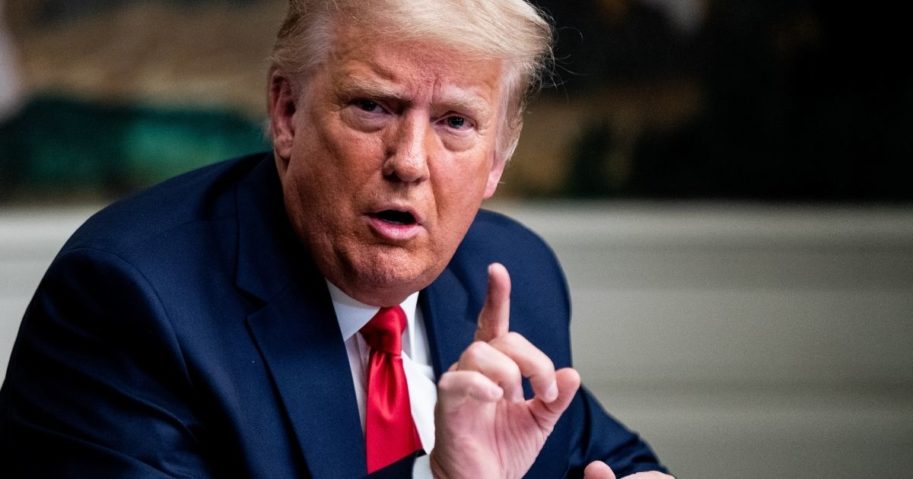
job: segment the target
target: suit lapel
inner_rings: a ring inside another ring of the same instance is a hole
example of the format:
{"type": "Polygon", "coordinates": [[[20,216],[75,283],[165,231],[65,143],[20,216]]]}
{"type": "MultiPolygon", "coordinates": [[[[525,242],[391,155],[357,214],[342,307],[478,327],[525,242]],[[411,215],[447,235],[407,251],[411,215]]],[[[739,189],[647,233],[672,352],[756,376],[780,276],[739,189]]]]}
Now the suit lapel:
{"type": "Polygon", "coordinates": [[[286,292],[274,297],[265,308],[248,317],[249,328],[271,373],[312,476],[316,478],[358,477],[366,473],[364,442],[346,352],[329,299],[315,304],[316,297],[310,292],[289,288],[286,292]]]}
{"type": "Polygon", "coordinates": [[[473,339],[476,328],[476,319],[480,306],[471,300],[465,286],[449,267],[422,293],[421,302],[432,353],[432,358],[435,375],[438,379],[456,361],[473,339]]]}
{"type": "Polygon", "coordinates": [[[239,187],[237,201],[239,227],[236,282],[239,288],[253,296],[261,307],[248,315],[248,328],[268,368],[310,473],[314,478],[360,477],[366,474],[364,443],[347,355],[324,279],[299,243],[287,220],[277,174],[270,158],[265,158],[239,187]]]}

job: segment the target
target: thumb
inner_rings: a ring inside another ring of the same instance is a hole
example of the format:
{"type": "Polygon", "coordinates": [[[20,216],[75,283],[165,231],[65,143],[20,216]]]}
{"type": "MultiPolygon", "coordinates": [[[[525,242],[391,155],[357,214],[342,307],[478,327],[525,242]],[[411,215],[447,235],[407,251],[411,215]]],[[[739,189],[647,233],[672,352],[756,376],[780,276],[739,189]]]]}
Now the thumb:
{"type": "Polygon", "coordinates": [[[611,468],[605,463],[601,461],[593,461],[584,469],[584,479],[617,479],[611,468]]]}

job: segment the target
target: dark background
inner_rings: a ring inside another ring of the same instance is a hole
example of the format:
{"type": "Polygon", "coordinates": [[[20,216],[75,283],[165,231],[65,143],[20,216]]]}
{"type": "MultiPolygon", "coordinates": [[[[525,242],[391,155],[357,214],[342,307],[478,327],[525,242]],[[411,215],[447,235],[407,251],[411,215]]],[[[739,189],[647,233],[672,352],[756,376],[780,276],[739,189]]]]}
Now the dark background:
{"type": "MultiPolygon", "coordinates": [[[[779,202],[907,202],[913,198],[908,165],[913,155],[913,84],[903,15],[881,4],[800,0],[697,0],[689,2],[691,16],[675,16],[676,0],[539,0],[558,25],[557,68],[553,87],[545,89],[530,109],[525,136],[501,192],[504,196],[657,199],[728,199],[779,202]]],[[[284,10],[285,0],[6,0],[5,18],[19,57],[27,95],[19,111],[0,124],[0,201],[12,202],[85,196],[117,196],[199,165],[263,148],[261,102],[267,51],[284,10]],[[201,77],[211,82],[209,89],[182,93],[183,85],[198,84],[201,77]],[[251,72],[245,81],[218,81],[232,71],[251,72]],[[143,73],[145,77],[98,74],[105,70],[143,73]],[[243,19],[261,11],[255,26],[243,19]],[[150,73],[165,86],[148,86],[150,73]],[[131,48],[110,48],[122,40],[131,48]],[[96,42],[73,40],[98,35],[96,42]],[[93,85],[89,73],[104,79],[93,85]],[[195,68],[204,58],[209,68],[195,68]]]]}
{"type": "Polygon", "coordinates": [[[686,79],[695,81],[702,94],[696,115],[669,128],[645,128],[636,139],[630,160],[632,167],[624,178],[593,177],[591,169],[605,150],[612,149],[612,125],[591,125],[578,141],[574,155],[572,180],[565,186],[568,194],[592,196],[723,198],[753,198],[767,200],[898,200],[912,198],[908,165],[913,157],[913,79],[906,47],[910,42],[905,17],[877,3],[792,0],[732,0],[706,2],[704,22],[693,32],[678,31],[658,10],[636,2],[542,2],[562,27],[558,52],[572,74],[561,75],[569,92],[591,92],[606,84],[645,83],[686,79]],[[628,4],[612,16],[605,4],[628,4]]]}

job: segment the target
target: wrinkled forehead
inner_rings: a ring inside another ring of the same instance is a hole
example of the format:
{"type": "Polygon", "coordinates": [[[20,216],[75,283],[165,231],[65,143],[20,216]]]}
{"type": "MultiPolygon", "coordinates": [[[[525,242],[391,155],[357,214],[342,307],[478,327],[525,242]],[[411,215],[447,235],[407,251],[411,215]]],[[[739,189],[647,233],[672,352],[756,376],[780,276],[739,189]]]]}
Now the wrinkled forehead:
{"type": "Polygon", "coordinates": [[[377,93],[381,96],[396,96],[394,91],[385,91],[393,88],[424,87],[433,84],[437,91],[452,91],[455,95],[464,97],[467,102],[484,100],[491,103],[503,95],[508,83],[505,77],[505,60],[470,50],[460,45],[429,38],[418,39],[395,36],[383,30],[378,31],[369,26],[341,23],[333,30],[327,58],[321,66],[323,72],[330,76],[330,81],[339,88],[358,89],[377,93]]]}
{"type": "Polygon", "coordinates": [[[340,23],[331,33],[328,62],[338,64],[356,59],[364,63],[369,63],[379,74],[392,76],[398,74],[396,65],[408,62],[420,63],[423,67],[421,72],[430,76],[451,74],[457,76],[461,73],[468,76],[480,69],[488,70],[496,68],[501,75],[507,62],[503,58],[474,49],[460,43],[456,43],[436,38],[412,38],[393,34],[370,26],[366,27],[355,24],[340,23]]]}
{"type": "Polygon", "coordinates": [[[372,42],[365,42],[356,37],[344,37],[338,39],[338,49],[323,67],[330,84],[337,97],[377,98],[392,100],[404,105],[420,101],[424,101],[458,111],[471,112],[486,118],[492,117],[502,107],[506,84],[503,78],[502,61],[465,56],[450,47],[419,42],[405,42],[395,39],[376,39],[372,42]]]}
{"type": "MultiPolygon", "coordinates": [[[[383,16],[375,18],[366,18],[362,16],[348,16],[339,11],[329,19],[327,31],[331,54],[346,54],[348,49],[359,48],[368,48],[381,43],[390,53],[409,49],[411,54],[424,56],[429,60],[449,59],[452,64],[462,63],[468,68],[474,63],[495,61],[509,66],[516,53],[491,44],[471,31],[465,23],[465,19],[444,17],[438,18],[438,25],[411,24],[405,20],[383,16]]],[[[431,23],[430,19],[419,19],[431,23]]]]}

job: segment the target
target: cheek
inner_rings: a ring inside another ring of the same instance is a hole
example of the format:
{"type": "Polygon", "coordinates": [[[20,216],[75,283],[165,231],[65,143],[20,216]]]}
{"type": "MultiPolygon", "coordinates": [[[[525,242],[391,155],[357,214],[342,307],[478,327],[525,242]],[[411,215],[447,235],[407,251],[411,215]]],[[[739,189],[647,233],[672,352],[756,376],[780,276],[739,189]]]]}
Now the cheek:
{"type": "Polygon", "coordinates": [[[452,223],[461,222],[469,222],[474,216],[476,211],[480,206],[486,194],[490,168],[477,162],[471,167],[472,162],[468,160],[452,159],[450,166],[456,165],[464,167],[441,168],[433,172],[432,176],[435,180],[435,198],[440,215],[452,223]]]}
{"type": "Polygon", "coordinates": [[[334,123],[327,121],[328,127],[315,130],[300,142],[292,161],[298,163],[290,168],[300,179],[309,183],[311,188],[322,190],[327,194],[338,196],[340,192],[360,183],[364,174],[368,171],[372,163],[371,158],[377,148],[377,141],[372,138],[361,138],[345,128],[334,127],[334,123]]]}
{"type": "Polygon", "coordinates": [[[357,131],[347,127],[340,122],[320,132],[319,144],[314,154],[324,157],[324,164],[320,166],[339,172],[344,175],[356,175],[350,179],[357,180],[356,176],[372,170],[379,170],[383,154],[383,141],[378,133],[366,133],[357,131]]]}

